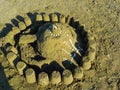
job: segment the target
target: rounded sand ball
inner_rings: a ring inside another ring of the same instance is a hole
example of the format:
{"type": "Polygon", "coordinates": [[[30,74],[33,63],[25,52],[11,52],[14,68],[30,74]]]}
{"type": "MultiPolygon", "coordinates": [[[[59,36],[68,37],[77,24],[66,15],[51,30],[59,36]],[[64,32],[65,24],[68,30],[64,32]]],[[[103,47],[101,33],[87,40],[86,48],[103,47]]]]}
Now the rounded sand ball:
{"type": "Polygon", "coordinates": [[[51,77],[51,83],[54,84],[59,84],[61,81],[61,75],[59,71],[53,71],[51,77]]]}
{"type": "Polygon", "coordinates": [[[38,84],[43,87],[47,86],[49,83],[49,78],[47,73],[43,72],[41,72],[38,76],[38,84]]]}
{"type": "Polygon", "coordinates": [[[20,61],[19,61],[16,66],[18,71],[20,75],[23,75],[24,74],[24,70],[25,70],[27,66],[24,62],[20,61]]]}
{"type": "Polygon", "coordinates": [[[67,85],[71,84],[73,82],[73,78],[72,73],[71,71],[66,69],[65,71],[64,69],[62,76],[64,84],[67,85]]]}
{"type": "Polygon", "coordinates": [[[27,82],[31,84],[36,82],[36,77],[35,72],[32,68],[28,68],[25,72],[25,74],[27,82]]]}
{"type": "Polygon", "coordinates": [[[74,78],[77,79],[82,79],[83,77],[83,68],[81,67],[77,67],[76,69],[75,67],[74,74],[74,78]]]}

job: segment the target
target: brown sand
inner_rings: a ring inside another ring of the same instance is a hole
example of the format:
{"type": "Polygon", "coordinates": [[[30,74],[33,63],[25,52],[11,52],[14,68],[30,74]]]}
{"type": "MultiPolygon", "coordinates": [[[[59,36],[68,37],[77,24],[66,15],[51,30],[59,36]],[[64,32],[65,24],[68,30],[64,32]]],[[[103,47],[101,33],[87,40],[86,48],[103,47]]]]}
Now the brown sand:
{"type": "MultiPolygon", "coordinates": [[[[22,15],[26,13],[34,11],[39,12],[48,12],[46,13],[56,12],[61,13],[65,15],[69,15],[74,17],[79,20],[81,24],[84,28],[86,31],[90,29],[91,34],[95,36],[94,40],[97,44],[97,49],[96,54],[95,61],[93,61],[92,66],[90,71],[86,71],[85,74],[84,81],[74,81],[71,85],[67,86],[64,86],[63,84],[56,86],[52,86],[50,85],[44,89],[43,90],[47,89],[52,90],[58,89],[59,90],[81,90],[79,89],[88,90],[120,90],[120,69],[119,65],[120,61],[119,59],[120,53],[120,34],[119,36],[120,30],[120,0],[68,0],[53,0],[55,1],[47,0],[29,0],[31,1],[25,0],[1,0],[0,3],[0,32],[5,25],[5,23],[9,23],[11,19],[12,19],[18,15],[22,15]]],[[[3,55],[0,55],[0,88],[1,90],[5,89],[7,90],[11,89],[18,90],[37,90],[37,89],[41,90],[39,86],[33,85],[29,85],[22,77],[18,75],[15,69],[10,68],[9,64],[6,59],[1,56],[3,55]]],[[[1,42],[2,40],[3,39],[0,39],[1,42]]],[[[95,55],[91,56],[91,58],[95,55]]]]}

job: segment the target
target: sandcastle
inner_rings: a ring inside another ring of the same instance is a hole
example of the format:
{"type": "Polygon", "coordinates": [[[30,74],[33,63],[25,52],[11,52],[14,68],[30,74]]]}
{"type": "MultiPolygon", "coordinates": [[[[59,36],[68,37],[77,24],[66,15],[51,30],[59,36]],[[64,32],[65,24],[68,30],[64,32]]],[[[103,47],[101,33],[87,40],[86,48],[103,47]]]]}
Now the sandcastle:
{"type": "Polygon", "coordinates": [[[33,21],[32,20],[29,16],[25,16],[23,21],[18,22],[18,26],[13,26],[12,30],[4,37],[3,36],[4,40],[0,43],[4,43],[4,45],[0,47],[5,47],[5,55],[11,66],[17,69],[20,75],[24,76],[25,77],[27,82],[31,84],[34,83],[39,83],[37,84],[43,87],[47,86],[50,83],[54,84],[58,84],[62,82],[66,85],[67,85],[71,84],[74,80],[75,79],[81,80],[84,76],[84,71],[90,69],[92,65],[91,65],[94,60],[95,60],[96,50],[96,44],[94,40],[94,36],[90,36],[90,32],[86,32],[88,33],[88,40],[86,40],[86,36],[83,29],[81,27],[79,22],[76,23],[76,19],[68,16],[63,15],[59,15],[55,13],[49,14],[46,13],[42,14],[35,14],[35,17],[33,21]],[[53,61],[57,63],[54,68],[50,68],[44,67],[49,70],[51,70],[51,72],[44,71],[44,68],[43,70],[44,65],[48,65],[49,66],[53,61]],[[41,69],[43,71],[38,72],[37,73],[35,69],[29,66],[34,65],[41,69]],[[58,65],[62,68],[63,69],[59,69],[58,65]],[[34,27],[35,29],[31,28],[34,27]],[[38,74],[39,72],[39,75],[35,75],[38,74]]]}

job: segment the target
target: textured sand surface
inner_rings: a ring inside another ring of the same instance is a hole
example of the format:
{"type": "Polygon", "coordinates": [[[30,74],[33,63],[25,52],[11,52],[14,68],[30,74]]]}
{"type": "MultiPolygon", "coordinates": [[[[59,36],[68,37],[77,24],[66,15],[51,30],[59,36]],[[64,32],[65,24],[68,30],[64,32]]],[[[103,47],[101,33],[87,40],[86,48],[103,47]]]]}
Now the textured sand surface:
{"type": "Polygon", "coordinates": [[[23,15],[29,12],[45,12],[49,13],[56,12],[66,15],[69,15],[74,17],[80,21],[81,25],[83,25],[86,31],[90,30],[94,32],[92,34],[96,36],[97,50],[96,60],[92,66],[92,69],[88,71],[84,72],[84,78],[82,81],[76,80],[71,84],[68,86],[66,86],[60,83],[60,84],[56,86],[54,85],[49,85],[48,87],[42,88],[34,84],[31,85],[26,82],[25,79],[18,74],[15,69],[11,68],[9,64],[6,59],[1,56],[0,57],[0,90],[12,90],[10,89],[19,90],[42,90],[40,89],[47,90],[120,90],[120,58],[120,34],[120,0],[29,0],[31,1],[25,0],[0,0],[0,32],[4,26],[5,28],[4,24],[12,22],[10,21],[18,15],[23,15]]]}

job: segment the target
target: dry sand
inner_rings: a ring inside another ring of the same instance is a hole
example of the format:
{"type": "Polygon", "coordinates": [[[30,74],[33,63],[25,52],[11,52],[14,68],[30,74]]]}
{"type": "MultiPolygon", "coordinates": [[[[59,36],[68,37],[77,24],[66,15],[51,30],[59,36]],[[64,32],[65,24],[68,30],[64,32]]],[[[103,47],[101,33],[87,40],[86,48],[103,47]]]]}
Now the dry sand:
{"type": "Polygon", "coordinates": [[[36,85],[38,84],[28,84],[24,78],[18,74],[16,70],[10,67],[10,66],[6,59],[1,56],[0,61],[0,90],[42,90],[40,89],[47,90],[120,90],[120,38],[120,0],[29,0],[31,1],[25,0],[0,0],[0,32],[6,23],[10,23],[11,19],[15,18],[18,15],[22,15],[29,12],[45,12],[49,13],[56,12],[66,15],[69,15],[74,17],[79,20],[81,24],[84,28],[86,31],[90,30],[94,32],[92,34],[96,36],[97,50],[96,59],[92,66],[92,69],[85,72],[84,73],[84,78],[82,81],[76,80],[71,84],[68,86],[63,85],[65,84],[55,85],[49,85],[48,87],[42,88],[38,86],[36,85]]]}

